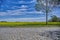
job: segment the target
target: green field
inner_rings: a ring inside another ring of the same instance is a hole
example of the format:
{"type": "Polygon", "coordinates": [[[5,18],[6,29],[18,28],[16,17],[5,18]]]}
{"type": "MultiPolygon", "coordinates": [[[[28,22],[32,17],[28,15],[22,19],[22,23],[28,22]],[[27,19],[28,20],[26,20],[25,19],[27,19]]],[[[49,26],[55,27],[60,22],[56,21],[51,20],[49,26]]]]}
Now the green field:
{"type": "MultiPolygon", "coordinates": [[[[42,27],[46,26],[46,23],[44,22],[0,22],[0,27],[42,27]]],[[[48,22],[48,26],[60,26],[60,22],[48,22]]]]}

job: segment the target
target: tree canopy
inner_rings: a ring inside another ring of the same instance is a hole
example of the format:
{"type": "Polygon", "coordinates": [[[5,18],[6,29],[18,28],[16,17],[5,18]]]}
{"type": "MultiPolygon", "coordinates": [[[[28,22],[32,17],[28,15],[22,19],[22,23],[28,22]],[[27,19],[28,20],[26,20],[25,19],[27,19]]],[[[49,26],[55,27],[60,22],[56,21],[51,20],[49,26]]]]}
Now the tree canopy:
{"type": "Polygon", "coordinates": [[[54,15],[50,17],[52,18],[48,20],[50,21],[48,22],[60,22],[60,18],[55,15],[54,15]]]}
{"type": "Polygon", "coordinates": [[[48,10],[52,9],[50,8],[56,6],[60,4],[60,0],[37,0],[37,2],[35,6],[35,8],[37,11],[41,11],[42,9],[42,11],[46,10],[46,7],[48,7],[48,10]],[[47,2],[47,6],[46,4],[47,2]]]}

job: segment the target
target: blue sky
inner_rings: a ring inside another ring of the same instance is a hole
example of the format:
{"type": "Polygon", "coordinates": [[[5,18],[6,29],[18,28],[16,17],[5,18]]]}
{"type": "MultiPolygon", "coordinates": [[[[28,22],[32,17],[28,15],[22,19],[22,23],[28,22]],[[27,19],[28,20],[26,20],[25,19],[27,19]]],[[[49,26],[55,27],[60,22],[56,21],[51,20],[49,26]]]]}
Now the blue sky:
{"type": "MultiPolygon", "coordinates": [[[[3,0],[1,1],[0,2],[0,21],[17,21],[28,22],[26,21],[31,22],[35,21],[33,22],[37,21],[37,22],[41,21],[45,21],[45,13],[44,13],[40,11],[39,12],[35,10],[35,8],[36,0],[3,0]]],[[[60,7],[56,7],[58,8],[54,8],[52,12],[49,13],[49,19],[52,14],[53,12],[53,14],[58,16],[59,18],[60,16],[59,12],[60,14],[60,7]]]]}

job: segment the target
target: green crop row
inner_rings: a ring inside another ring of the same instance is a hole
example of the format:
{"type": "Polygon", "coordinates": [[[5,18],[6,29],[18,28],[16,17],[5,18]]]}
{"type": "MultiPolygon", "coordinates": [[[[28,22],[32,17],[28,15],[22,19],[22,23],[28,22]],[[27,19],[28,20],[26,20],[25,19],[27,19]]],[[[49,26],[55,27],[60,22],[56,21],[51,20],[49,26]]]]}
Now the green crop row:
{"type": "MultiPolygon", "coordinates": [[[[23,27],[28,26],[26,27],[31,26],[29,27],[34,26],[46,26],[46,23],[44,22],[0,22],[0,27],[20,27],[25,26],[23,27]]],[[[60,26],[60,22],[48,22],[48,25],[59,26],[60,26]]]]}

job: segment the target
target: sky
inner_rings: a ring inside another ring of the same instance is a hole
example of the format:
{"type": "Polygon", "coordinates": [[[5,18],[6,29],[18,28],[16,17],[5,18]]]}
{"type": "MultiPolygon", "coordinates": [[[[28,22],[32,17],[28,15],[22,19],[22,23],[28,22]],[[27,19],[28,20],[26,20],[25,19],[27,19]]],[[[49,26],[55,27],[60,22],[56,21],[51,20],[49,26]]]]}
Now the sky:
{"type": "MultiPolygon", "coordinates": [[[[36,1],[37,0],[0,0],[0,21],[7,21],[11,22],[9,21],[16,22],[14,21],[27,22],[40,22],[45,21],[45,15],[46,17],[45,13],[44,13],[40,11],[36,11],[35,7],[36,1]]],[[[48,16],[50,20],[50,15],[51,16],[53,12],[53,15],[55,15],[59,17],[60,17],[60,4],[59,7],[53,8],[55,9],[51,10],[53,11],[48,14],[49,16],[48,16]]]]}

